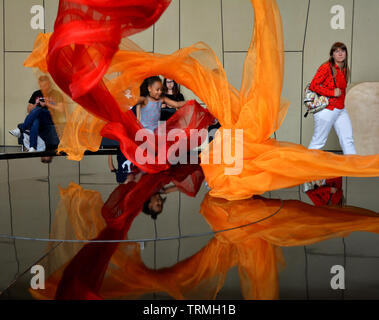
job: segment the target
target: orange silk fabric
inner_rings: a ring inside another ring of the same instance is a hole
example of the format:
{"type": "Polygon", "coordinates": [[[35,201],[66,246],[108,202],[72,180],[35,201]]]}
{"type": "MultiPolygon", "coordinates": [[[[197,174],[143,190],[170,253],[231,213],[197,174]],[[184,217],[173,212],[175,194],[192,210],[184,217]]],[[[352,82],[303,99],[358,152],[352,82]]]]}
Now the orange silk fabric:
{"type": "MultiPolygon", "coordinates": [[[[120,244],[111,259],[98,294],[91,298],[118,299],[138,298],[146,294],[156,292],[165,292],[176,299],[214,299],[223,286],[227,272],[233,267],[238,267],[242,294],[245,299],[279,299],[279,288],[278,273],[285,264],[280,247],[308,245],[332,238],[345,236],[354,231],[363,231],[379,233],[379,217],[375,212],[357,207],[315,207],[296,200],[283,200],[258,198],[235,201],[230,201],[212,197],[208,193],[203,200],[200,212],[214,231],[218,231],[241,226],[257,221],[263,221],[241,228],[216,234],[202,249],[192,256],[172,266],[156,270],[146,267],[141,258],[139,245],[135,243],[120,244]]],[[[101,213],[102,203],[100,194],[96,191],[86,190],[72,182],[67,189],[61,189],[61,199],[55,215],[52,238],[73,239],[91,239],[104,230],[105,223],[101,213]]],[[[45,267],[48,277],[45,290],[29,290],[36,299],[53,299],[64,270],[70,261],[81,248],[82,244],[63,243],[41,262],[45,267]]],[[[100,244],[98,250],[105,250],[100,244]]],[[[96,262],[86,261],[90,265],[96,262]]]]}
{"type": "MultiPolygon", "coordinates": [[[[243,199],[272,190],[291,187],[305,182],[340,176],[349,176],[370,177],[379,175],[379,155],[367,156],[343,156],[316,150],[307,150],[304,146],[287,142],[281,142],[270,138],[280,126],[288,109],[289,103],[280,98],[283,80],[284,54],[282,26],[280,14],[275,0],[251,0],[254,10],[254,32],[244,65],[241,90],[236,90],[228,81],[222,64],[209,46],[201,42],[179,50],[170,55],[144,52],[129,39],[124,38],[119,50],[115,55],[106,76],[106,86],[124,111],[136,102],[139,94],[139,86],[146,77],[159,74],[172,79],[193,91],[219,121],[221,125],[219,134],[201,154],[202,166],[212,196],[233,200],[243,199]],[[230,157],[222,157],[220,164],[214,163],[215,152],[230,145],[232,152],[239,143],[242,147],[242,153],[236,154],[235,162],[241,163],[241,171],[233,175],[225,173],[225,169],[233,168],[234,164],[230,164],[230,157]],[[235,136],[235,129],[243,129],[243,141],[235,136]],[[228,130],[232,133],[230,139],[223,134],[228,130]],[[130,93],[126,98],[125,92],[130,93]]],[[[99,143],[99,133],[103,123],[81,110],[78,115],[70,117],[59,150],[68,152],[71,159],[81,159],[84,149],[97,150],[99,143]],[[81,121],[77,118],[85,117],[86,121],[81,121]]],[[[37,55],[40,51],[36,48],[32,55],[37,55]]],[[[43,62],[40,67],[46,67],[43,62]]]]}

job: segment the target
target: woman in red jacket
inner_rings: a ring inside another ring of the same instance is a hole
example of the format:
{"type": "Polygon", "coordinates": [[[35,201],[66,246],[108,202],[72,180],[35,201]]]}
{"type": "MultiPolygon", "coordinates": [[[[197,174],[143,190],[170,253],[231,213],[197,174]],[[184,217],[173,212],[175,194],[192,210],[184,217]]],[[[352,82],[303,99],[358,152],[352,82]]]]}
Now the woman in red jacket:
{"type": "Polygon", "coordinates": [[[332,45],[330,52],[330,57],[327,62],[321,65],[311,83],[310,90],[322,95],[329,97],[329,105],[324,109],[314,114],[314,132],[308,149],[320,149],[325,145],[330,131],[333,126],[338,136],[341,147],[344,154],[356,154],[353,137],[352,125],[344,104],[346,92],[347,82],[349,78],[348,53],[345,44],[338,42],[332,45]]]}

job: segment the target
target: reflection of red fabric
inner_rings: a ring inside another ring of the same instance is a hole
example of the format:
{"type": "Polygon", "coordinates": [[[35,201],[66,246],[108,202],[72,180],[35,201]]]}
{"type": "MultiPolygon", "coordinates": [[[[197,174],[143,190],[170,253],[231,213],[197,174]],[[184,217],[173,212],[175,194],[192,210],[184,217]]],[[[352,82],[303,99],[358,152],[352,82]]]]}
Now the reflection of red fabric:
{"type": "MultiPolygon", "coordinates": [[[[190,196],[194,197],[199,190],[204,179],[204,176],[199,165],[181,165],[174,166],[169,170],[158,174],[142,176],[139,182],[131,182],[119,185],[111,194],[102,209],[102,214],[107,223],[107,227],[101,231],[95,240],[117,240],[124,239],[132,223],[136,217],[141,211],[145,201],[147,200],[164,186],[172,181],[180,190],[190,196]]],[[[115,251],[119,247],[119,242],[113,243],[92,243],[85,245],[66,267],[57,289],[55,299],[102,299],[98,294],[102,284],[104,276],[110,260],[115,251]]]]}
{"type": "MultiPolygon", "coordinates": [[[[123,112],[115,98],[109,91],[103,80],[103,78],[111,63],[112,58],[117,51],[122,37],[128,36],[143,30],[154,24],[169,5],[172,0],[120,0],[116,1],[102,0],[61,0],[56,20],[53,34],[50,39],[47,60],[48,70],[57,85],[75,101],[88,111],[108,123],[103,131],[104,136],[114,138],[120,141],[121,149],[127,158],[146,172],[155,173],[168,169],[170,165],[166,163],[159,165],[157,160],[152,164],[139,164],[135,158],[135,151],[142,142],[135,142],[136,133],[141,128],[132,112],[123,112]]],[[[206,127],[213,119],[209,113],[193,101],[183,108],[182,115],[189,119],[185,122],[176,121],[175,124],[181,124],[180,129],[206,127]]],[[[189,137],[189,129],[185,132],[189,137]]],[[[153,152],[152,157],[157,156],[153,152]]]]}
{"type": "Polygon", "coordinates": [[[306,192],[308,196],[311,200],[316,206],[321,206],[328,205],[328,203],[332,205],[338,205],[342,199],[343,195],[342,186],[342,177],[338,177],[340,178],[327,179],[325,185],[306,192]],[[338,190],[334,193],[331,193],[331,188],[335,188],[338,190]]]}

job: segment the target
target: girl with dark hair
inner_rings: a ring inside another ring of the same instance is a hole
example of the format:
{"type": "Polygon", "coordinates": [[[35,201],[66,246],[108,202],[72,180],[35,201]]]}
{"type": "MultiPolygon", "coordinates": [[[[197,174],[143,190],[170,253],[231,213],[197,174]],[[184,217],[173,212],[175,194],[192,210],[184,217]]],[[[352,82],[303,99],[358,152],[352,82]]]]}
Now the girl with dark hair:
{"type": "Polygon", "coordinates": [[[172,100],[177,101],[184,101],[184,97],[181,93],[178,85],[174,80],[167,78],[165,78],[163,82],[163,87],[165,96],[172,100]]]}
{"type": "Polygon", "coordinates": [[[318,94],[329,97],[329,105],[324,109],[314,114],[314,132],[308,149],[320,149],[325,145],[330,131],[333,126],[337,134],[344,154],[356,154],[355,145],[354,145],[352,125],[344,104],[346,92],[347,83],[349,79],[348,52],[345,44],[336,41],[331,48],[330,53],[330,57],[328,61],[321,65],[311,83],[310,89],[318,94]]]}
{"type": "MultiPolygon", "coordinates": [[[[174,101],[183,101],[185,100],[183,94],[181,93],[178,85],[173,79],[165,78],[163,82],[163,90],[165,97],[166,97],[174,101]]],[[[176,111],[176,109],[170,108],[163,104],[161,115],[161,121],[167,121],[176,111]]]]}
{"type": "Polygon", "coordinates": [[[163,92],[162,80],[158,76],[154,76],[146,79],[141,86],[140,90],[141,92],[141,96],[137,104],[136,114],[138,119],[145,128],[153,132],[158,127],[158,123],[160,119],[161,114],[162,102],[172,108],[180,108],[187,102],[183,101],[178,102],[170,99],[164,96],[162,96],[163,92]]]}
{"type": "Polygon", "coordinates": [[[142,210],[144,214],[150,215],[153,220],[156,220],[158,215],[163,211],[163,206],[166,200],[166,198],[162,198],[162,195],[177,191],[179,191],[179,189],[175,186],[171,186],[163,188],[162,189],[161,191],[154,194],[145,202],[142,210]]]}

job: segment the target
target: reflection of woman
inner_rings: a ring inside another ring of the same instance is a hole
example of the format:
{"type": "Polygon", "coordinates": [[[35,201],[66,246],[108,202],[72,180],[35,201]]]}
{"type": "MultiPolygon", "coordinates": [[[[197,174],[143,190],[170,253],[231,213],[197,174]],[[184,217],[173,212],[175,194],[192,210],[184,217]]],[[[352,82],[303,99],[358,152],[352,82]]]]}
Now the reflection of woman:
{"type": "MultiPolygon", "coordinates": [[[[163,85],[164,95],[168,98],[174,101],[185,101],[184,97],[180,92],[179,86],[178,85],[173,79],[165,78],[163,82],[163,85]]],[[[162,107],[160,121],[165,121],[169,119],[176,111],[175,109],[167,107],[168,106],[164,105],[162,107]]]]}
{"type": "Polygon", "coordinates": [[[337,178],[322,180],[315,181],[311,183],[306,183],[307,189],[304,190],[310,199],[316,206],[335,205],[342,205],[344,199],[343,195],[342,184],[342,177],[337,178]],[[310,187],[310,189],[307,188],[310,187]]]}
{"type": "Polygon", "coordinates": [[[312,81],[309,89],[321,95],[329,97],[329,105],[324,109],[314,114],[314,132],[308,149],[321,149],[326,143],[331,128],[334,127],[337,134],[344,154],[356,154],[353,137],[352,125],[344,104],[346,92],[347,82],[349,78],[348,53],[345,44],[338,42],[331,47],[329,60],[320,67],[312,81]]]}

